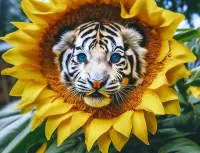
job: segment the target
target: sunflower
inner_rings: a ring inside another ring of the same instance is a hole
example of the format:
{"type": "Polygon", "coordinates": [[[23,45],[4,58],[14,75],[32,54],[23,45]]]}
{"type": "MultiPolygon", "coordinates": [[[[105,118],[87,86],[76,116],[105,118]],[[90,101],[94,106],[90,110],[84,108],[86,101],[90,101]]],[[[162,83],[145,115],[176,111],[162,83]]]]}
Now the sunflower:
{"type": "Polygon", "coordinates": [[[97,141],[101,152],[107,153],[111,142],[119,152],[129,139],[132,133],[146,144],[149,144],[148,139],[148,131],[155,135],[157,124],[155,115],[173,114],[180,115],[180,109],[177,95],[174,89],[170,88],[178,79],[187,78],[191,73],[185,68],[184,63],[195,61],[195,57],[187,47],[173,39],[174,34],[178,25],[184,18],[184,15],[159,8],[154,0],[83,0],[79,1],[75,0],[50,0],[50,2],[44,2],[37,0],[22,0],[21,5],[25,13],[33,23],[12,22],[19,30],[0,38],[10,44],[14,47],[8,51],[3,56],[3,60],[15,66],[1,71],[2,75],[10,75],[19,79],[12,89],[9,95],[22,97],[16,109],[20,109],[23,114],[35,108],[34,116],[32,122],[32,131],[46,120],[46,124],[45,133],[48,141],[56,129],[58,134],[57,140],[59,146],[68,137],[77,130],[82,127],[85,134],[85,142],[89,152],[93,145],[97,141]],[[59,80],[59,72],[54,62],[55,55],[52,51],[52,48],[55,43],[55,38],[64,26],[77,26],[89,20],[96,20],[94,19],[118,22],[122,24],[126,22],[134,21],[141,24],[144,29],[148,37],[147,48],[148,51],[146,59],[147,65],[147,71],[143,82],[127,94],[128,99],[128,103],[123,103],[118,106],[110,105],[100,108],[94,108],[82,102],[77,102],[76,98],[70,98],[69,93],[66,89],[65,85],[59,80]]]}
{"type": "Polygon", "coordinates": [[[190,86],[187,91],[190,95],[191,94],[196,98],[200,98],[200,87],[196,86],[190,86]]]}

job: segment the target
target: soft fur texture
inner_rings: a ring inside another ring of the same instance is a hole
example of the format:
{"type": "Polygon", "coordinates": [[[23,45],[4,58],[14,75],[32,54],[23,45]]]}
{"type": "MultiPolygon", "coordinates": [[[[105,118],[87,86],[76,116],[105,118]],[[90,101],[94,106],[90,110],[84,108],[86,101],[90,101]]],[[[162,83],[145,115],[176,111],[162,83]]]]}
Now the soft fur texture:
{"type": "Polygon", "coordinates": [[[74,94],[78,94],[80,98],[91,97],[89,102],[85,103],[94,107],[102,107],[109,104],[108,101],[104,103],[106,97],[111,99],[110,102],[120,103],[126,100],[126,92],[142,83],[146,68],[145,56],[148,51],[140,45],[145,36],[133,27],[129,26],[123,26],[116,23],[109,23],[92,21],[81,25],[73,31],[68,31],[63,34],[59,42],[53,47],[53,51],[58,55],[55,61],[59,66],[59,70],[61,74],[61,81],[66,84],[70,85],[69,89],[73,90],[74,94]],[[87,60],[81,63],[78,58],[80,54],[84,54],[86,56],[87,60]],[[121,59],[116,63],[111,60],[115,54],[115,58],[121,59]],[[97,89],[94,84],[99,84],[97,89]],[[123,81],[127,79],[130,81],[123,81]]]}

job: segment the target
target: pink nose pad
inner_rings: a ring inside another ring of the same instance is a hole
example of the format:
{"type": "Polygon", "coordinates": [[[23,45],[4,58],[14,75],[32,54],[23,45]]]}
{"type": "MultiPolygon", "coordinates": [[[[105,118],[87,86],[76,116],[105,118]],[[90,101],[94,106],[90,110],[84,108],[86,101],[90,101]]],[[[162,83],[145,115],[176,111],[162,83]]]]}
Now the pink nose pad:
{"type": "Polygon", "coordinates": [[[93,86],[93,88],[99,89],[101,87],[101,83],[105,81],[102,80],[100,81],[94,81],[92,82],[93,86]]]}

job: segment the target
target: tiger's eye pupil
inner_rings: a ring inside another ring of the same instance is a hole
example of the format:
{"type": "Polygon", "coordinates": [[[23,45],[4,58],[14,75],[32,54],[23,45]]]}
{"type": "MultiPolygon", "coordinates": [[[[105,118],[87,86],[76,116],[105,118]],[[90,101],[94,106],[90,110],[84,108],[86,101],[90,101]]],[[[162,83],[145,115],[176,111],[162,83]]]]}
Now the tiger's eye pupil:
{"type": "Polygon", "coordinates": [[[87,56],[85,54],[81,53],[78,55],[78,60],[79,62],[83,62],[87,61],[87,56]]]}
{"type": "Polygon", "coordinates": [[[121,57],[119,54],[116,53],[112,55],[110,60],[111,60],[112,63],[116,63],[120,61],[121,57]]]}

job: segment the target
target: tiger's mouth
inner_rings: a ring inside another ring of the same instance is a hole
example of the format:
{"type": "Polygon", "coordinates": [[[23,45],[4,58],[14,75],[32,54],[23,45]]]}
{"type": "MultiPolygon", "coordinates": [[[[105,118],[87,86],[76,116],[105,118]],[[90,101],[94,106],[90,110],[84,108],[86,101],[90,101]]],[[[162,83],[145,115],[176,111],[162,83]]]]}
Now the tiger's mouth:
{"type": "Polygon", "coordinates": [[[103,107],[111,103],[111,99],[110,94],[109,96],[106,92],[102,91],[93,91],[95,92],[90,92],[85,95],[83,99],[84,99],[84,102],[88,105],[92,107],[96,107],[98,108],[103,107]]]}

